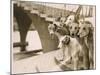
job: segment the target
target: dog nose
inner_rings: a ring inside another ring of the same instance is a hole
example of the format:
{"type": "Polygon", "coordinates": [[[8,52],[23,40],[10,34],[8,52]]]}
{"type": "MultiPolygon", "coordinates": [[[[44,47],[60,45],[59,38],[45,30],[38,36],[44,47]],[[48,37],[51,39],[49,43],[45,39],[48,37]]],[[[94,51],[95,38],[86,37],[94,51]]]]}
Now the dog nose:
{"type": "Polygon", "coordinates": [[[71,35],[74,36],[74,33],[71,35]]]}
{"type": "Polygon", "coordinates": [[[72,33],[72,36],[74,36],[74,33],[72,33]]]}
{"type": "Polygon", "coordinates": [[[78,32],[77,37],[80,37],[80,33],[79,34],[78,32]]]}
{"type": "Polygon", "coordinates": [[[80,37],[79,33],[78,35],[77,33],[77,37],[80,37]]]}
{"type": "Polygon", "coordinates": [[[80,37],[78,34],[77,37],[80,37]]]}

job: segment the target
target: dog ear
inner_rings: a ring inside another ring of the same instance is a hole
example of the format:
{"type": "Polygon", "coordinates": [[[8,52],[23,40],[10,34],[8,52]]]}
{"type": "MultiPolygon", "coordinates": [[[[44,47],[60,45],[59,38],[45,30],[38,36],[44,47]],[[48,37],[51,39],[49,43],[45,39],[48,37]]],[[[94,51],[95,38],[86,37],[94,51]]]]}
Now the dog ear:
{"type": "Polygon", "coordinates": [[[70,40],[70,39],[71,38],[66,36],[62,42],[65,46],[66,45],[69,44],[70,40]]]}
{"type": "Polygon", "coordinates": [[[95,28],[91,27],[89,29],[89,35],[88,36],[92,38],[93,36],[93,29],[95,28]]]}

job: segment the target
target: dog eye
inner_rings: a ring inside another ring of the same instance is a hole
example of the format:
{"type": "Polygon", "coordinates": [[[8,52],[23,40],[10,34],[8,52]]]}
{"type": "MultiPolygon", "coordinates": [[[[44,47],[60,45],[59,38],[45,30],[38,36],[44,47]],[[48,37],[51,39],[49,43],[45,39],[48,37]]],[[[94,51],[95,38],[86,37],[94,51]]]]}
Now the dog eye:
{"type": "Polygon", "coordinates": [[[71,19],[72,18],[68,19],[71,20],[71,19]]]}
{"type": "Polygon", "coordinates": [[[64,24],[63,22],[63,26],[67,26],[64,24]]]}
{"type": "Polygon", "coordinates": [[[53,25],[56,26],[56,24],[53,25]]]}
{"type": "Polygon", "coordinates": [[[77,27],[74,28],[77,29],[77,27]]]}
{"type": "Polygon", "coordinates": [[[83,28],[84,31],[86,28],[83,28]]]}

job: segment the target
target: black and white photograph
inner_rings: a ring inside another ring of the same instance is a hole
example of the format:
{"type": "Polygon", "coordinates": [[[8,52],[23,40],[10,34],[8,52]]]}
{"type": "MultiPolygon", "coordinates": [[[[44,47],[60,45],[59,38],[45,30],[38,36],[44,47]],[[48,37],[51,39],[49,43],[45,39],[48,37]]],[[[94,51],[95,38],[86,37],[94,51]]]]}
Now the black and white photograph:
{"type": "Polygon", "coordinates": [[[95,70],[96,68],[96,46],[95,48],[96,42],[96,6],[94,5],[86,5],[76,4],[58,3],[48,2],[28,1],[12,0],[11,3],[11,45],[12,43],[11,52],[11,74],[27,74],[31,73],[32,74],[36,73],[53,72],[57,72],[85,70],[95,70]]]}

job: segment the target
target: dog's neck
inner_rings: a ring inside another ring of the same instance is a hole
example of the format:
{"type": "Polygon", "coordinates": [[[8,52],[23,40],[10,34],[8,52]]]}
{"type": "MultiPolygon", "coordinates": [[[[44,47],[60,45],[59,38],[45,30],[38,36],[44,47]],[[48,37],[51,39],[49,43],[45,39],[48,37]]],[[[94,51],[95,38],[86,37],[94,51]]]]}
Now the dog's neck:
{"type": "Polygon", "coordinates": [[[60,35],[59,33],[55,33],[59,40],[59,41],[66,35],[60,35]]]}
{"type": "Polygon", "coordinates": [[[84,41],[88,48],[88,36],[86,36],[85,38],[84,36],[84,41]]]}
{"type": "Polygon", "coordinates": [[[82,38],[77,39],[79,40],[79,41],[82,46],[85,45],[87,48],[88,46],[88,36],[86,36],[82,38]]]}

